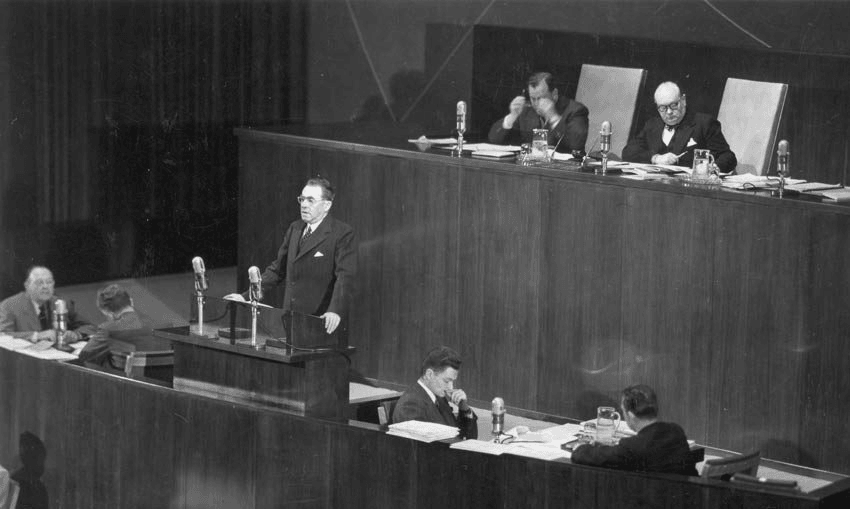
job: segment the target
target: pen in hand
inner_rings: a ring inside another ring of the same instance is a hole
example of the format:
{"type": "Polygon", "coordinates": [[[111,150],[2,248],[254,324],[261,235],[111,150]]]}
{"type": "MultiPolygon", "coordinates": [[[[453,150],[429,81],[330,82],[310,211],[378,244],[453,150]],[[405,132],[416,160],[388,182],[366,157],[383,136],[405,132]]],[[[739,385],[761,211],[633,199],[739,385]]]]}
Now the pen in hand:
{"type": "Polygon", "coordinates": [[[686,154],[687,154],[688,151],[684,151],[686,152],[682,152],[682,153],[675,156],[677,160],[686,154]]]}

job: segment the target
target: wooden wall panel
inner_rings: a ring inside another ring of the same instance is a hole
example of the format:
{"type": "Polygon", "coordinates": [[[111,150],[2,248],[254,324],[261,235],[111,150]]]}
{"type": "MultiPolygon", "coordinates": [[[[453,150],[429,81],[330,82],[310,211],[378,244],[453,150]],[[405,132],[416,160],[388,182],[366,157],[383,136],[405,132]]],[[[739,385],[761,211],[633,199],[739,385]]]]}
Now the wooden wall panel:
{"type": "MultiPolygon", "coordinates": [[[[444,443],[428,444],[387,435],[375,426],[358,423],[336,423],[202,397],[57,362],[43,361],[0,349],[0,365],[13,375],[12,383],[0,385],[0,415],[8,415],[13,428],[32,430],[46,445],[47,460],[42,478],[53,508],[127,508],[170,507],[175,509],[304,507],[388,509],[430,507],[660,507],[688,509],[731,507],[844,508],[847,499],[829,500],[830,492],[845,497],[850,490],[849,480],[834,484],[828,493],[774,494],[755,488],[730,487],[729,483],[675,475],[645,474],[574,465],[564,461],[548,462],[511,455],[491,456],[453,450],[444,443]],[[86,431],[112,429],[119,422],[120,429],[99,435],[97,445],[85,440],[86,431]],[[150,458],[161,458],[167,462],[154,469],[150,458]],[[133,462],[140,463],[140,468],[123,468],[133,462]],[[21,398],[28,399],[26,407],[17,404],[21,398]],[[85,402],[97,394],[99,401],[85,402]]],[[[0,434],[0,452],[17,448],[17,436],[10,432],[0,434]]],[[[2,458],[5,466],[14,471],[20,465],[15,458],[2,458]]]]}
{"type": "MultiPolygon", "coordinates": [[[[846,308],[847,251],[850,211],[846,207],[733,193],[518,166],[386,148],[267,134],[267,146],[260,153],[263,159],[286,157],[308,161],[311,166],[338,168],[333,178],[369,199],[355,202],[340,201],[339,216],[367,234],[360,239],[360,289],[351,343],[359,349],[352,368],[363,375],[406,386],[415,379],[421,357],[429,347],[443,342],[457,348],[465,359],[458,386],[484,405],[498,394],[511,406],[584,419],[593,417],[597,405],[616,405],[622,387],[645,382],[658,390],[663,418],[680,423],[691,437],[714,446],[739,450],[761,449],[766,457],[850,472],[838,423],[848,405],[834,380],[843,380],[846,366],[843,343],[850,317],[846,308]],[[820,421],[831,440],[812,433],[820,421]]],[[[245,223],[262,230],[259,209],[243,209],[245,223]]],[[[253,172],[251,154],[243,154],[245,173],[253,172]]]]}
{"type": "Polygon", "coordinates": [[[613,390],[637,383],[647,383],[658,391],[663,418],[684,424],[689,436],[700,437],[704,424],[691,416],[706,415],[705,384],[709,374],[707,353],[713,340],[708,333],[712,322],[710,303],[713,262],[709,253],[716,239],[712,219],[712,202],[686,194],[633,190],[628,193],[623,231],[624,239],[621,255],[624,276],[622,308],[624,327],[620,360],[620,378],[613,390]]]}
{"type": "Polygon", "coordinates": [[[622,327],[619,310],[623,296],[621,252],[620,245],[626,220],[624,212],[624,189],[590,184],[581,188],[567,184],[557,179],[545,179],[541,184],[539,208],[540,223],[534,227],[540,230],[542,247],[539,287],[541,345],[536,354],[538,395],[534,407],[540,411],[564,414],[587,419],[595,415],[595,408],[605,402],[615,402],[620,386],[620,342],[622,327]]]}
{"type": "Polygon", "coordinates": [[[459,194],[458,331],[457,343],[465,363],[461,387],[477,387],[478,397],[487,400],[498,395],[509,401],[533,401],[536,397],[537,384],[533,374],[539,347],[540,299],[539,293],[542,232],[540,228],[540,180],[522,175],[498,174],[471,169],[463,172],[459,194]],[[489,382],[495,375],[502,379],[498,387],[489,382]]]}

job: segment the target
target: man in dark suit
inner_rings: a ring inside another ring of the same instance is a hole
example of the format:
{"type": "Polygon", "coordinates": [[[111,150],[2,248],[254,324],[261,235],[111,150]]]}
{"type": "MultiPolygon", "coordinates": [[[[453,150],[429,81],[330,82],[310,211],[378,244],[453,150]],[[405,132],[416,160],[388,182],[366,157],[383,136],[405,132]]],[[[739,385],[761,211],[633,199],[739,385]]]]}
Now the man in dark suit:
{"type": "Polygon", "coordinates": [[[136,311],[132,300],[126,290],[117,284],[110,284],[98,291],[96,300],[98,308],[107,320],[99,325],[95,333],[91,335],[89,341],[80,353],[77,363],[82,364],[88,362],[102,366],[115,368],[111,364],[111,356],[113,351],[135,351],[140,346],[148,350],[171,350],[170,342],[152,336],[152,328],[150,319],[136,311]]]}
{"type": "Polygon", "coordinates": [[[454,389],[454,382],[458,377],[461,360],[456,351],[444,346],[431,350],[423,361],[421,374],[417,382],[409,387],[398,400],[391,417],[393,423],[416,420],[458,427],[462,436],[466,438],[478,438],[477,417],[468,404],[465,392],[459,389],[454,389]],[[449,404],[449,400],[458,407],[458,413],[456,417],[449,404]]]}
{"type": "Polygon", "coordinates": [[[571,459],[573,463],[599,466],[624,470],[650,472],[673,473],[696,476],[697,474],[694,462],[690,459],[689,446],[684,432],[678,424],[658,421],[658,407],[656,393],[647,385],[636,385],[624,389],[621,398],[621,410],[625,420],[631,429],[638,433],[634,436],[620,439],[618,445],[592,444],[581,444],[573,450],[571,459]]]}
{"type": "Polygon", "coordinates": [[[357,244],[352,227],[328,215],[334,200],[334,189],[325,178],[312,178],[307,182],[298,199],[302,218],[291,223],[285,234],[276,258],[265,270],[262,276],[263,290],[285,283],[285,290],[282,308],[321,317],[329,334],[335,331],[344,322],[351,302],[357,265],[357,244]]]}
{"type": "Polygon", "coordinates": [[[693,154],[695,149],[708,149],[715,158],[715,163],[722,172],[731,172],[737,166],[737,159],[723,136],[720,123],[708,114],[687,112],[686,96],[674,82],[663,82],[655,91],[654,98],[659,115],[648,120],[637,136],[630,140],[623,150],[622,156],[624,160],[639,163],[648,163],[691,167],[693,163],[693,154]]]}
{"type": "MultiPolygon", "coordinates": [[[[0,302],[0,331],[11,335],[15,337],[27,339],[33,342],[41,340],[55,340],[54,308],[57,298],[54,294],[55,283],[52,272],[44,266],[34,266],[29,269],[24,285],[25,291],[16,294],[0,302]]],[[[77,319],[72,302],[66,302],[68,309],[67,332],[65,338],[66,343],[73,343],[93,332],[93,328],[85,322],[77,319]]]]}
{"type": "Polygon", "coordinates": [[[561,94],[554,84],[554,77],[549,72],[539,72],[531,75],[528,80],[528,100],[523,96],[516,96],[509,105],[509,114],[492,125],[488,138],[491,143],[504,144],[531,143],[533,129],[544,128],[548,129],[548,145],[557,146],[558,152],[584,151],[588,133],[588,110],[584,105],[561,94]]]}

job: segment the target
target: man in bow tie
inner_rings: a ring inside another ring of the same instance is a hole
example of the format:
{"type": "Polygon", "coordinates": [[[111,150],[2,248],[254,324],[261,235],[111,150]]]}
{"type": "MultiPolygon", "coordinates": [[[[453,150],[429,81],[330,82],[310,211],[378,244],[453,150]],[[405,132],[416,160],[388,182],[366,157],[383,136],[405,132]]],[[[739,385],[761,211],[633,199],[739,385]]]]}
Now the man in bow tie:
{"type": "Polygon", "coordinates": [[[723,136],[720,123],[708,114],[688,112],[686,97],[677,84],[672,82],[664,82],[655,90],[654,99],[659,116],[648,120],[641,131],[627,144],[622,153],[623,159],[630,162],[686,166],[692,166],[694,149],[708,149],[715,158],[715,163],[722,172],[731,172],[737,166],[737,159],[723,136]]]}
{"type": "Polygon", "coordinates": [[[335,195],[333,187],[328,180],[319,177],[308,180],[297,200],[300,206],[300,218],[289,225],[275,259],[268,266],[262,274],[263,292],[280,284],[285,286],[282,309],[295,311],[321,317],[324,321],[326,331],[330,334],[343,324],[340,342],[344,342],[346,317],[351,301],[357,265],[357,244],[352,226],[329,216],[335,195]]]}
{"type": "Polygon", "coordinates": [[[477,417],[469,405],[464,391],[454,387],[462,361],[456,351],[442,345],[430,351],[423,361],[420,377],[417,382],[409,387],[398,400],[391,417],[393,423],[415,420],[459,427],[461,436],[473,439],[478,437],[477,417]],[[456,416],[449,403],[453,404],[458,408],[456,416]]]}

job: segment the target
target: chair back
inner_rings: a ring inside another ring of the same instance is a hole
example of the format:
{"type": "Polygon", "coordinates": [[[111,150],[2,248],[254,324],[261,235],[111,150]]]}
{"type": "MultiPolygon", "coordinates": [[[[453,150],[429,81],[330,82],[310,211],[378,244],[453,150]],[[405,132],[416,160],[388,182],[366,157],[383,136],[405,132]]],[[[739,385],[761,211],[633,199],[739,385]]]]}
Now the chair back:
{"type": "Polygon", "coordinates": [[[704,478],[711,478],[729,480],[733,474],[742,473],[747,475],[756,476],[760,460],[760,450],[749,454],[733,456],[724,458],[705,460],[701,476],[704,478]]]}
{"type": "Polygon", "coordinates": [[[588,153],[598,147],[598,135],[602,122],[607,121],[611,123],[613,133],[611,137],[611,151],[619,155],[627,143],[634,120],[637,107],[637,101],[645,82],[647,72],[643,69],[628,68],[582,64],[575,98],[589,109],[589,133],[585,148],[588,153]]]}
{"type": "Polygon", "coordinates": [[[721,122],[723,133],[738,162],[736,173],[740,174],[747,173],[758,175],[765,175],[769,172],[776,147],[776,139],[787,93],[788,84],[751,81],[728,77],[717,119],[721,122]]]}
{"type": "Polygon", "coordinates": [[[399,398],[394,398],[394,399],[382,401],[377,409],[378,415],[379,424],[382,426],[388,426],[391,421],[393,412],[397,402],[399,398]]]}
{"type": "Polygon", "coordinates": [[[737,473],[731,476],[731,482],[749,486],[756,486],[769,489],[786,492],[792,492],[801,491],[796,480],[777,479],[758,477],[741,473],[737,473]]]}

